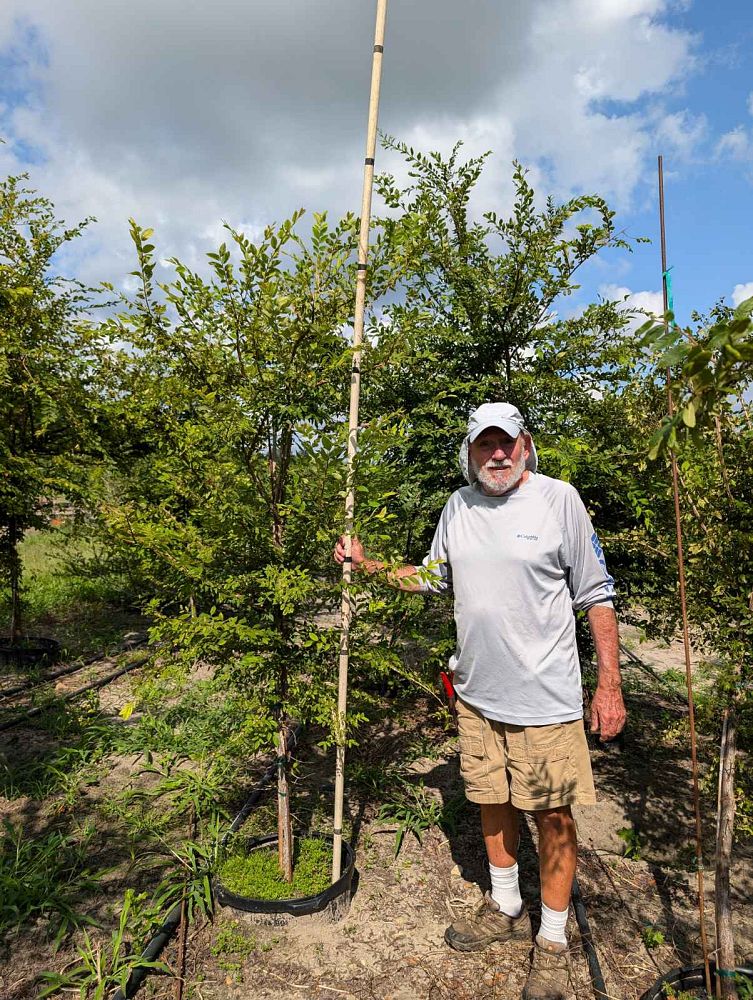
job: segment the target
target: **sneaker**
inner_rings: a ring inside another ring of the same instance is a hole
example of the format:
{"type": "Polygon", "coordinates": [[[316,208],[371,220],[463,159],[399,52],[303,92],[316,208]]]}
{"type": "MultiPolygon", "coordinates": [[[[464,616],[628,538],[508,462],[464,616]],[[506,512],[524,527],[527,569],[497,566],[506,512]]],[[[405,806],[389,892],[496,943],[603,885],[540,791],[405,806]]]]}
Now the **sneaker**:
{"type": "Polygon", "coordinates": [[[487,891],[479,908],[472,917],[453,923],[445,932],[445,941],[454,949],[465,952],[481,950],[496,941],[523,941],[530,944],[532,934],[530,918],[525,906],[517,917],[511,917],[501,911],[497,903],[487,891]]]}
{"type": "Polygon", "coordinates": [[[522,993],[522,1000],[566,1000],[569,981],[569,951],[567,945],[550,941],[537,935],[534,946],[531,966],[526,984],[522,993]]]}

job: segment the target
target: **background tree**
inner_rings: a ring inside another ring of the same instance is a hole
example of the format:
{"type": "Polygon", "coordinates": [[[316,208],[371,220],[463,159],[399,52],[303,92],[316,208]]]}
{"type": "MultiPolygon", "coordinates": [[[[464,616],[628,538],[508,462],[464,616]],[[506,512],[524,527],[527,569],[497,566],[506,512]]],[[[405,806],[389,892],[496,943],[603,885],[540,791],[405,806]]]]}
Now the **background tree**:
{"type": "Polygon", "coordinates": [[[3,584],[10,589],[10,641],[17,644],[22,638],[22,568],[17,546],[27,529],[45,527],[53,499],[81,497],[81,460],[93,445],[91,382],[96,365],[96,343],[90,328],[80,320],[91,302],[83,285],[57,276],[53,257],[60,249],[80,235],[89,220],[67,229],[56,219],[51,202],[23,186],[25,175],[9,178],[0,183],[0,569],[3,584]]]}
{"type": "MultiPolygon", "coordinates": [[[[658,380],[668,367],[672,372],[675,413],[664,420],[650,444],[653,459],[676,451],[680,474],[689,619],[694,626],[693,643],[706,658],[705,668],[709,681],[700,705],[699,722],[707,731],[721,730],[719,769],[715,895],[719,968],[732,970],[736,967],[729,882],[735,813],[739,812],[738,830],[753,833],[753,772],[746,754],[738,766],[737,746],[749,751],[753,738],[753,459],[753,422],[750,410],[753,386],[753,299],[746,300],[734,311],[719,305],[692,333],[675,327],[651,326],[644,336],[657,353],[653,377],[658,380]]],[[[653,616],[668,634],[677,626],[678,601],[651,608],[653,616]]],[[[726,975],[720,979],[723,996],[736,996],[735,980],[726,975]]]]}
{"type": "Polygon", "coordinates": [[[491,212],[473,214],[473,195],[486,157],[462,161],[460,145],[446,159],[437,153],[423,154],[389,138],[387,145],[403,153],[411,182],[402,190],[388,174],[378,180],[390,216],[379,220],[401,278],[399,293],[375,318],[364,362],[364,419],[390,414],[404,421],[392,455],[399,472],[388,512],[395,515],[392,555],[403,560],[419,558],[426,551],[440,510],[451,490],[463,484],[457,465],[457,450],[471,410],[488,399],[506,399],[519,407],[536,438],[543,473],[575,481],[609,544],[610,564],[625,590],[641,573],[647,550],[634,541],[644,513],[645,482],[636,482],[636,466],[645,459],[639,413],[654,405],[645,395],[634,402],[636,437],[626,433],[623,388],[635,378],[639,354],[634,327],[622,303],[597,302],[568,318],[560,316],[577,287],[578,270],[596,255],[610,249],[629,250],[632,243],[615,229],[614,214],[600,197],[587,194],[559,204],[550,199],[540,207],[522,166],[514,164],[514,203],[508,219],[491,212]]]}

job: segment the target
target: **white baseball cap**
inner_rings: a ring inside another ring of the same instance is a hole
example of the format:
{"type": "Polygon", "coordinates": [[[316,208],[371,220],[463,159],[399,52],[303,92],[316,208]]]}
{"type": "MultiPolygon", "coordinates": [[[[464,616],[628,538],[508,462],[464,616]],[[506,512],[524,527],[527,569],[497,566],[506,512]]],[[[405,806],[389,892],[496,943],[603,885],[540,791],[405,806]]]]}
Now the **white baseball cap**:
{"type": "Polygon", "coordinates": [[[512,437],[517,437],[520,432],[525,430],[525,426],[522,416],[517,408],[510,404],[499,402],[497,403],[485,403],[480,406],[471,414],[468,424],[468,437],[470,444],[485,430],[492,427],[496,427],[502,429],[512,437]]]}
{"type": "MultiPolygon", "coordinates": [[[[470,445],[484,430],[493,427],[501,429],[512,437],[516,437],[522,432],[528,433],[522,416],[519,410],[511,404],[501,402],[483,403],[469,417],[467,440],[470,445]]],[[[536,471],[538,462],[535,448],[531,439],[530,444],[530,453],[526,462],[526,468],[530,471],[536,471]]]]}

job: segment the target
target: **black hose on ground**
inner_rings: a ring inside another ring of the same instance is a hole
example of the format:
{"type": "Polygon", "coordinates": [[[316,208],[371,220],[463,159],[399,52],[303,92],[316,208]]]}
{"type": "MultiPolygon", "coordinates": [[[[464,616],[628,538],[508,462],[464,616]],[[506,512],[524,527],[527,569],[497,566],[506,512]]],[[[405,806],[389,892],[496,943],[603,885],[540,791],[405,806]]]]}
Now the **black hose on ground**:
{"type": "MultiPolygon", "coordinates": [[[[621,652],[637,667],[649,676],[653,678],[660,686],[664,686],[664,681],[661,675],[649,665],[639,658],[636,654],[621,643],[620,642],[619,647],[621,652]]],[[[666,697],[671,701],[686,704],[685,700],[682,696],[668,692],[665,687],[666,697]]]]}
{"type": "Polygon", "coordinates": [[[572,899],[575,914],[588,964],[595,1000],[610,1000],[606,988],[597,954],[593,941],[592,934],[584,902],[581,893],[577,877],[573,878],[572,899]]]}
{"type": "Polygon", "coordinates": [[[105,653],[99,653],[82,661],[70,664],[55,672],[37,681],[28,678],[22,683],[11,688],[5,688],[0,693],[0,700],[4,700],[14,695],[36,687],[40,687],[61,677],[77,672],[94,663],[105,658],[105,653]]]}
{"type": "MultiPolygon", "coordinates": [[[[159,929],[148,943],[141,955],[142,961],[157,962],[162,951],[178,928],[181,920],[182,900],[172,908],[159,929]]],[[[240,828],[260,799],[266,787],[277,773],[278,765],[276,759],[266,770],[223,836],[221,843],[224,846],[231,835],[240,828]]],[[[124,990],[118,989],[112,1000],[130,1000],[135,994],[152,970],[148,968],[140,967],[132,970],[124,990]]],[[[289,755],[296,746],[302,727],[299,725],[288,734],[286,741],[289,755]]]]}
{"type": "MultiPolygon", "coordinates": [[[[61,698],[65,702],[72,701],[91,690],[95,690],[104,687],[121,676],[141,667],[147,662],[151,655],[150,653],[144,653],[135,660],[114,672],[89,684],[68,693],[61,698]]],[[[6,731],[42,714],[47,710],[48,706],[38,706],[27,711],[13,719],[0,723],[0,732],[6,731]]]]}
{"type": "MultiPolygon", "coordinates": [[[[31,688],[40,687],[57,679],[79,671],[92,664],[108,658],[106,653],[102,651],[84,659],[65,666],[59,670],[49,674],[37,682],[27,678],[23,683],[11,688],[6,688],[0,691],[0,701],[31,688]]],[[[133,650],[144,644],[145,639],[123,647],[116,651],[116,655],[133,650]]]]}

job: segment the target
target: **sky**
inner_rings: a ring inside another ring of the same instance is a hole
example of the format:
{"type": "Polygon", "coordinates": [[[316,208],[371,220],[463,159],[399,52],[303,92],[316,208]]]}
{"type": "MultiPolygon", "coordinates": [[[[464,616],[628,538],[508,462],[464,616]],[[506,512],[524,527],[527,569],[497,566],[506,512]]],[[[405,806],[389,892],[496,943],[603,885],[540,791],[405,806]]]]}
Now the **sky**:
{"type": "MultiPolygon", "coordinates": [[[[0,19],[0,175],[28,171],[31,185],[50,198],[67,224],[93,215],[97,220],[60,263],[61,270],[93,285],[105,279],[127,289],[134,259],[128,236],[128,217],[154,229],[159,253],[198,267],[223,238],[223,220],[252,236],[301,207],[335,215],[359,209],[376,0],[132,0],[124,5],[96,0],[2,0],[0,19]]],[[[629,236],[651,238],[632,253],[610,251],[584,269],[581,289],[557,307],[561,315],[572,315],[600,296],[661,311],[661,270],[658,232],[657,154],[664,157],[667,240],[677,318],[686,324],[693,310],[705,312],[722,296],[732,305],[753,293],[753,11],[744,0],[491,0],[389,0],[379,127],[416,148],[448,150],[461,138],[469,156],[493,150],[474,202],[474,210],[504,213],[511,207],[513,158],[527,166],[539,197],[601,194],[617,213],[617,226],[629,236]]],[[[406,175],[396,155],[379,150],[376,169],[406,175]]]]}

